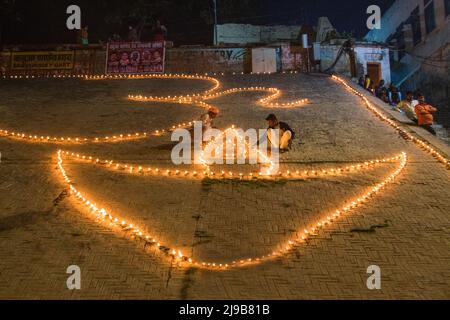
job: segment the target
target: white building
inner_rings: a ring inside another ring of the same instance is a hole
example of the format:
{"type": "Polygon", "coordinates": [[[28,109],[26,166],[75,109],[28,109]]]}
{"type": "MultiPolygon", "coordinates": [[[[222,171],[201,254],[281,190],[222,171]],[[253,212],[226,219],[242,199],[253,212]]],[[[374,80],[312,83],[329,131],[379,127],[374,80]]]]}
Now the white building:
{"type": "Polygon", "coordinates": [[[272,26],[264,26],[245,24],[239,24],[229,23],[225,24],[217,25],[217,36],[219,44],[226,44],[243,45],[267,43],[286,41],[295,41],[299,39],[299,34],[301,26],[276,25],[272,26]]]}
{"type": "Polygon", "coordinates": [[[342,45],[338,40],[338,44],[334,44],[327,42],[320,44],[320,56],[316,57],[320,60],[320,65],[322,72],[328,69],[335,64],[331,71],[349,76],[352,76],[352,68],[356,67],[354,75],[358,78],[367,74],[377,85],[381,79],[387,83],[391,82],[391,74],[389,54],[389,49],[381,45],[368,43],[355,43],[353,47],[354,55],[354,67],[352,66],[352,59],[349,54],[343,53],[338,60],[339,51],[341,50],[342,45]]]}
{"type": "Polygon", "coordinates": [[[391,71],[393,83],[405,90],[415,90],[419,89],[435,104],[448,107],[449,101],[450,70],[449,72],[450,52],[450,0],[397,0],[384,14],[381,21],[381,29],[371,31],[364,37],[367,41],[384,43],[390,46],[391,71]]]}

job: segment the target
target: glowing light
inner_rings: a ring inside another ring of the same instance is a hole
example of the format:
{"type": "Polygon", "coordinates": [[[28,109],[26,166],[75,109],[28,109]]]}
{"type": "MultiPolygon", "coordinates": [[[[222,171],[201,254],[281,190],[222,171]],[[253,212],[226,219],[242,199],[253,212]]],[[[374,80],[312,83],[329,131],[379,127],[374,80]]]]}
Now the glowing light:
{"type": "MultiPolygon", "coordinates": [[[[187,257],[178,249],[165,246],[153,238],[152,242],[157,243],[157,247],[163,252],[179,259],[181,263],[195,264],[204,268],[218,270],[224,270],[230,267],[236,267],[259,263],[272,259],[288,252],[295,243],[300,243],[307,244],[306,239],[308,236],[315,236],[319,230],[315,227],[309,229],[305,229],[302,235],[288,240],[288,245],[284,247],[284,250],[275,251],[271,254],[239,260],[239,262],[234,261],[227,263],[216,264],[216,262],[196,261],[191,257],[187,257]]],[[[399,161],[399,165],[397,169],[384,180],[373,187],[372,191],[367,192],[353,201],[351,201],[340,209],[335,210],[334,219],[331,218],[329,214],[324,216],[317,224],[317,228],[322,228],[326,225],[332,224],[340,215],[341,210],[347,213],[357,207],[357,202],[362,204],[361,199],[366,199],[370,196],[381,191],[401,173],[407,162],[407,157],[405,152],[400,155],[389,159],[393,161],[399,161]]],[[[59,150],[57,153],[58,166],[61,176],[68,185],[72,193],[76,195],[78,199],[83,199],[82,204],[86,206],[90,209],[94,201],[86,199],[81,192],[77,190],[67,175],[63,163],[63,156],[70,156],[70,153],[59,150]]],[[[138,234],[140,238],[150,239],[150,235],[146,234],[131,223],[121,219],[122,228],[126,232],[132,232],[138,234]]],[[[96,216],[100,215],[103,217],[108,216],[112,224],[117,224],[120,219],[114,216],[103,208],[97,211],[88,210],[96,216]]],[[[75,157],[81,161],[91,161],[84,158],[75,157]]],[[[103,220],[96,220],[99,224],[103,220]]]]}
{"type": "Polygon", "coordinates": [[[429,153],[434,157],[440,162],[445,165],[447,169],[450,169],[450,161],[432,147],[427,144],[423,141],[415,137],[403,129],[392,120],[386,116],[368,100],[365,96],[349,85],[346,81],[341,78],[337,76],[333,75],[332,79],[340,83],[349,91],[360,97],[364,101],[366,108],[375,114],[378,118],[387,123],[397,131],[399,132],[402,137],[406,140],[411,141],[421,148],[423,150],[429,153]]]}
{"type": "MultiPolygon", "coordinates": [[[[194,93],[176,96],[150,97],[139,95],[128,95],[128,99],[134,101],[145,101],[166,102],[182,104],[191,104],[206,109],[213,107],[213,106],[204,102],[205,100],[212,99],[229,94],[243,92],[252,92],[261,91],[271,93],[268,97],[258,100],[258,103],[262,106],[272,108],[289,108],[303,105],[309,101],[306,99],[300,99],[285,103],[272,103],[273,100],[281,95],[281,91],[275,88],[255,87],[245,88],[235,88],[219,92],[214,92],[221,87],[220,81],[212,77],[195,75],[173,74],[155,75],[152,74],[148,75],[126,75],[114,76],[110,75],[92,76],[77,76],[86,80],[109,80],[142,79],[177,79],[200,80],[209,81],[213,83],[213,87],[202,93],[194,93]]],[[[53,137],[34,134],[28,134],[24,132],[10,132],[7,130],[0,129],[0,135],[30,142],[41,143],[77,144],[94,143],[114,143],[147,138],[149,136],[159,136],[160,134],[169,132],[177,128],[189,128],[192,124],[192,120],[188,123],[185,121],[181,123],[172,125],[165,129],[160,129],[150,132],[118,133],[102,137],[67,137],[55,136],[53,137]]],[[[64,74],[57,78],[66,78],[64,74]]]]}

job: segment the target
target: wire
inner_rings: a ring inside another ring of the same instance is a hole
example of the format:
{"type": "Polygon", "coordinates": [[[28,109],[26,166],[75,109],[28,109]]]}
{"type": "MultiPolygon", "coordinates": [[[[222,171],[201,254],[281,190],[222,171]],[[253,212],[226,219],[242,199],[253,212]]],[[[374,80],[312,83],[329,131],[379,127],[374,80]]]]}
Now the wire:
{"type": "Polygon", "coordinates": [[[348,42],[349,41],[344,42],[340,48],[336,58],[332,65],[327,68],[322,72],[327,73],[334,68],[341,57],[342,55],[346,50],[344,50],[345,46],[349,43],[348,42]]]}
{"type": "Polygon", "coordinates": [[[416,58],[429,61],[438,62],[442,62],[446,63],[450,62],[450,58],[449,60],[445,59],[436,59],[431,57],[424,57],[413,53],[408,51],[405,50],[407,49],[393,49],[389,48],[390,51],[399,52],[404,52],[409,55],[416,58]]]}
{"type": "Polygon", "coordinates": [[[448,69],[450,68],[449,66],[437,65],[430,63],[428,63],[424,61],[425,62],[421,62],[422,64],[438,68],[444,69],[448,69]]]}

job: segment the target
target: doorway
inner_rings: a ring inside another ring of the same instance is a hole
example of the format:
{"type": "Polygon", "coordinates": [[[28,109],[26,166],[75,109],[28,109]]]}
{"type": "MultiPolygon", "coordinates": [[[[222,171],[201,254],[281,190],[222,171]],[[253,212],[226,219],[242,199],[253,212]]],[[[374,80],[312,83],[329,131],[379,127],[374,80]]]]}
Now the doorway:
{"type": "Polygon", "coordinates": [[[268,72],[273,73],[277,72],[277,60],[276,49],[272,48],[252,48],[252,72],[257,73],[261,73],[268,72]]]}
{"type": "Polygon", "coordinates": [[[381,79],[381,64],[377,62],[368,62],[367,65],[367,73],[374,84],[376,86],[378,85],[381,79]]]}

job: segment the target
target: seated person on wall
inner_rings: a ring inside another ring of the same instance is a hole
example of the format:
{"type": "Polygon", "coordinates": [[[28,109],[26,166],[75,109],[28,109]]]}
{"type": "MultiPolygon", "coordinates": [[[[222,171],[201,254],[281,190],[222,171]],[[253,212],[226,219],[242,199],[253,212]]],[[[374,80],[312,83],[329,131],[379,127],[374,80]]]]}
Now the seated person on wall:
{"type": "Polygon", "coordinates": [[[379,98],[384,102],[387,103],[389,103],[389,100],[387,90],[383,92],[382,92],[379,98]]]}
{"type": "Polygon", "coordinates": [[[273,114],[269,114],[269,115],[266,119],[268,127],[267,137],[271,144],[276,146],[278,145],[281,153],[288,151],[291,147],[292,141],[295,135],[294,131],[290,127],[287,123],[278,121],[277,117],[273,114]],[[271,130],[268,129],[279,129],[279,142],[277,143],[271,140],[271,130]]]}
{"type": "Polygon", "coordinates": [[[372,82],[369,76],[370,75],[365,75],[364,86],[364,87],[366,90],[370,90],[370,85],[371,87],[372,82]]]}
{"type": "Polygon", "coordinates": [[[388,94],[389,102],[392,106],[396,106],[402,99],[401,97],[401,93],[396,86],[391,83],[391,84],[389,87],[388,94]]]}
{"type": "Polygon", "coordinates": [[[81,28],[81,42],[83,46],[88,46],[89,44],[89,35],[88,26],[84,26],[86,27],[81,28]]]}
{"type": "Polygon", "coordinates": [[[381,79],[378,85],[375,90],[375,94],[378,98],[387,103],[388,103],[388,91],[386,87],[385,86],[385,81],[381,79]]]}
{"type": "Polygon", "coordinates": [[[365,79],[362,75],[358,80],[359,87],[360,86],[364,88],[365,84],[365,79]]]}
{"type": "Polygon", "coordinates": [[[372,95],[375,95],[375,92],[376,88],[374,84],[375,83],[371,83],[368,90],[372,95]]]}
{"type": "Polygon", "coordinates": [[[417,124],[418,123],[417,116],[415,112],[415,107],[418,103],[418,101],[414,99],[414,95],[412,91],[408,91],[406,95],[406,99],[401,101],[397,106],[397,111],[400,111],[404,113],[408,118],[410,120],[417,124]]]}
{"type": "Polygon", "coordinates": [[[419,103],[415,106],[415,112],[417,116],[418,120],[418,125],[425,129],[434,135],[436,135],[436,133],[432,127],[433,121],[433,113],[434,113],[438,110],[425,102],[425,98],[423,94],[418,94],[418,99],[419,103]]]}

